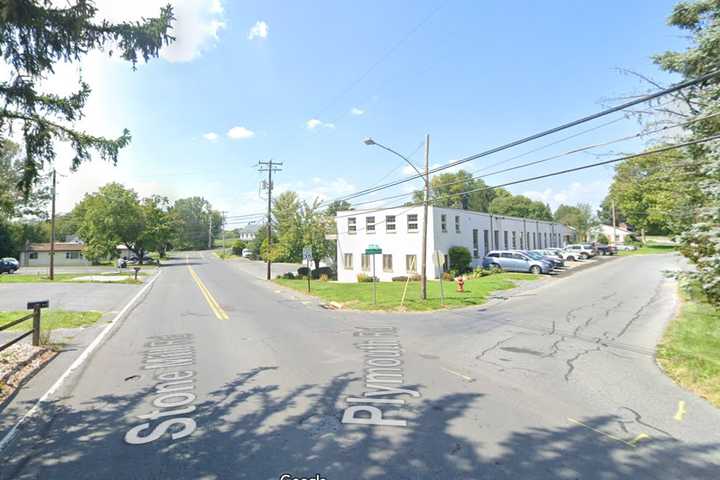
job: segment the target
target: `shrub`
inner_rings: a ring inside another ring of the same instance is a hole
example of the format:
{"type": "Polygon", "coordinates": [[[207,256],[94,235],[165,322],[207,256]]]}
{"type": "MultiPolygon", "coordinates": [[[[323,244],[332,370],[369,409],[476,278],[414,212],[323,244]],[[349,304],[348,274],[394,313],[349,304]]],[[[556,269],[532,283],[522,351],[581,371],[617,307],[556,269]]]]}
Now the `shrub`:
{"type": "Polygon", "coordinates": [[[319,278],[320,281],[325,282],[329,281],[330,279],[330,277],[326,274],[321,274],[319,278]]]}
{"type": "Polygon", "coordinates": [[[415,273],[408,276],[410,277],[410,281],[421,281],[422,277],[420,274],[415,273]]]}
{"type": "Polygon", "coordinates": [[[287,279],[291,280],[295,279],[295,275],[291,272],[287,272],[281,276],[283,279],[287,279]]]}
{"type": "Polygon", "coordinates": [[[360,283],[369,283],[373,282],[373,280],[377,281],[377,277],[373,277],[368,275],[364,273],[361,273],[357,274],[357,281],[360,283]]]}
{"type": "Polygon", "coordinates": [[[329,278],[332,278],[334,275],[332,268],[328,267],[320,267],[320,268],[312,270],[311,274],[311,278],[315,279],[319,279],[321,275],[325,275],[329,278]]]}
{"type": "Polygon", "coordinates": [[[308,267],[301,267],[297,269],[297,272],[298,276],[307,277],[310,273],[310,271],[308,267]]]}
{"type": "Polygon", "coordinates": [[[610,242],[607,236],[606,235],[601,233],[601,234],[598,235],[597,239],[597,243],[601,244],[608,245],[610,242]]]}
{"type": "Polygon", "coordinates": [[[248,247],[247,246],[246,242],[243,241],[239,239],[232,244],[232,253],[235,255],[241,256],[243,250],[248,247]]]}
{"type": "Polygon", "coordinates": [[[442,275],[442,279],[446,281],[452,281],[454,280],[454,276],[449,272],[443,272],[442,275]]]}
{"type": "Polygon", "coordinates": [[[394,276],[396,277],[392,277],[392,281],[395,282],[404,282],[408,280],[408,277],[406,276],[394,276]]]}
{"type": "Polygon", "coordinates": [[[450,265],[450,269],[458,275],[462,274],[470,270],[470,265],[472,261],[472,257],[469,250],[467,248],[460,246],[454,246],[449,249],[448,253],[450,265]]]}

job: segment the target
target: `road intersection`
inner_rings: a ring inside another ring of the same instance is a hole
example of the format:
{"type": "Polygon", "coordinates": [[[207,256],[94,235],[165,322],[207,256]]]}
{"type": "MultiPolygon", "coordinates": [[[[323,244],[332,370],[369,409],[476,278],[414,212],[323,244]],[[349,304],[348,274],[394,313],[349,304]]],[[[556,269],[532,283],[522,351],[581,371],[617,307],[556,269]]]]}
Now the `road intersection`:
{"type": "Polygon", "coordinates": [[[716,478],[720,467],[720,414],[706,402],[681,389],[661,373],[654,360],[654,346],[677,306],[674,282],[662,272],[680,268],[680,257],[668,255],[628,257],[577,273],[566,279],[551,279],[493,305],[437,313],[393,314],[325,310],[295,294],[267,285],[228,262],[194,253],[171,262],[127,311],[85,363],[73,372],[43,405],[39,414],[27,420],[1,454],[0,478],[259,478],[268,479],[321,476],[327,479],[510,478],[716,478]]]}

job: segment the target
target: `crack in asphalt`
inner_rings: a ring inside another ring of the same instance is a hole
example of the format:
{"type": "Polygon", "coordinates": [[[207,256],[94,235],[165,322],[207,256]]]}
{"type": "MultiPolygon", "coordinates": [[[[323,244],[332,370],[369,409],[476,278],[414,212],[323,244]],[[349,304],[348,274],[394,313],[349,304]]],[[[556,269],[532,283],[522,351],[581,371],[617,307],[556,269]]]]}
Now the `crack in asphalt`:
{"type": "Polygon", "coordinates": [[[574,371],[575,367],[574,362],[578,360],[582,356],[590,353],[596,351],[600,351],[601,347],[600,345],[593,349],[586,349],[574,356],[573,358],[564,360],[568,366],[568,369],[564,376],[565,381],[567,382],[574,371]]]}
{"type": "Polygon", "coordinates": [[[642,416],[635,410],[631,408],[625,406],[621,406],[620,409],[625,409],[632,413],[635,417],[635,422],[648,428],[652,429],[665,435],[671,438],[676,439],[673,435],[668,432],[646,422],[642,420],[642,416]]]}
{"type": "Polygon", "coordinates": [[[624,326],[617,335],[613,336],[613,341],[623,336],[636,320],[638,320],[646,308],[655,303],[660,295],[660,291],[664,283],[661,280],[656,287],[653,294],[647,302],[640,306],[638,310],[636,310],[631,318],[624,326]]]}
{"type": "Polygon", "coordinates": [[[492,346],[484,350],[478,355],[476,356],[476,360],[482,360],[486,354],[493,350],[498,348],[499,346],[512,339],[521,333],[515,333],[509,337],[504,339],[497,342],[492,346]]]}

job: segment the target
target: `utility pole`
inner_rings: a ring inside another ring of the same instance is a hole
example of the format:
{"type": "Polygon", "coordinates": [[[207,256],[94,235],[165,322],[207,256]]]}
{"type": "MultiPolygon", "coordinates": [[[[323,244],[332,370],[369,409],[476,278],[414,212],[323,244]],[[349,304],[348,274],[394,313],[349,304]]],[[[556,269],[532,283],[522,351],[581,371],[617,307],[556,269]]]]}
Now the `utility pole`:
{"type": "Polygon", "coordinates": [[[51,281],[54,280],[54,266],[55,244],[55,234],[56,198],[56,171],[57,170],[53,169],[52,178],[52,191],[51,214],[51,231],[50,254],[50,258],[49,277],[51,281]]]}
{"type": "Polygon", "coordinates": [[[425,149],[425,160],[424,165],[425,183],[423,225],[422,254],[421,274],[422,292],[422,299],[427,301],[427,242],[428,220],[428,208],[430,193],[429,168],[429,146],[430,138],[429,134],[426,134],[425,149]]]}
{"type": "Polygon", "coordinates": [[[616,228],[616,216],[615,201],[613,200],[611,201],[612,207],[612,211],[613,231],[613,235],[612,244],[615,245],[617,237],[616,228]]]}
{"type": "Polygon", "coordinates": [[[223,257],[227,255],[226,242],[225,232],[226,216],[227,211],[222,211],[222,232],[223,252],[223,257]]]}
{"type": "Polygon", "coordinates": [[[209,206],[208,209],[209,219],[208,240],[208,249],[212,249],[212,211],[209,206]]]}
{"type": "Polygon", "coordinates": [[[273,172],[278,172],[282,170],[278,166],[283,166],[283,162],[273,162],[272,158],[268,162],[259,161],[258,163],[260,167],[257,171],[262,172],[268,172],[267,189],[268,189],[267,210],[267,268],[266,279],[271,281],[271,263],[270,256],[272,241],[272,192],[273,188],[272,177],[273,172]]]}

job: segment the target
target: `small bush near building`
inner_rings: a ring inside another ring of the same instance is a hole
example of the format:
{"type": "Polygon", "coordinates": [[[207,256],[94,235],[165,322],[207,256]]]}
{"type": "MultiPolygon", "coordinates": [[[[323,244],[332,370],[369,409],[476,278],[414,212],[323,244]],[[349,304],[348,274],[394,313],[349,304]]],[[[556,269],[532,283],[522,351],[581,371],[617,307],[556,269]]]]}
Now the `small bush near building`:
{"type": "Polygon", "coordinates": [[[332,268],[328,267],[320,267],[320,268],[312,270],[311,274],[311,278],[315,279],[319,279],[321,275],[325,275],[329,278],[332,278],[334,275],[332,268]]]}
{"type": "Polygon", "coordinates": [[[454,280],[454,276],[449,272],[443,272],[442,275],[442,279],[446,281],[452,281],[454,280]]]}
{"type": "Polygon", "coordinates": [[[421,275],[417,274],[412,274],[408,276],[400,276],[392,277],[392,281],[397,282],[415,281],[420,281],[421,279],[421,275]]]}
{"type": "Polygon", "coordinates": [[[448,253],[450,265],[450,270],[456,275],[460,275],[469,271],[470,271],[470,265],[472,261],[472,257],[469,250],[467,248],[460,246],[454,246],[449,249],[448,253]]]}
{"type": "Polygon", "coordinates": [[[396,277],[392,277],[392,281],[395,282],[404,282],[408,280],[408,277],[406,276],[394,276],[396,277]]]}
{"type": "Polygon", "coordinates": [[[246,242],[243,241],[238,239],[232,244],[232,252],[233,254],[238,256],[242,256],[242,252],[247,246],[246,242]]]}
{"type": "Polygon", "coordinates": [[[303,277],[307,277],[310,273],[310,269],[307,267],[301,267],[297,269],[297,275],[303,277]]]}
{"type": "Polygon", "coordinates": [[[329,276],[325,274],[321,274],[319,278],[320,281],[322,282],[326,282],[330,280],[330,278],[329,276]]]}
{"type": "Polygon", "coordinates": [[[368,275],[364,273],[361,273],[357,274],[357,279],[358,283],[371,283],[375,280],[376,281],[378,281],[377,277],[373,277],[368,275]]]}
{"type": "Polygon", "coordinates": [[[606,235],[601,233],[601,234],[598,235],[597,239],[597,243],[608,245],[610,242],[607,236],[606,235]]]}

